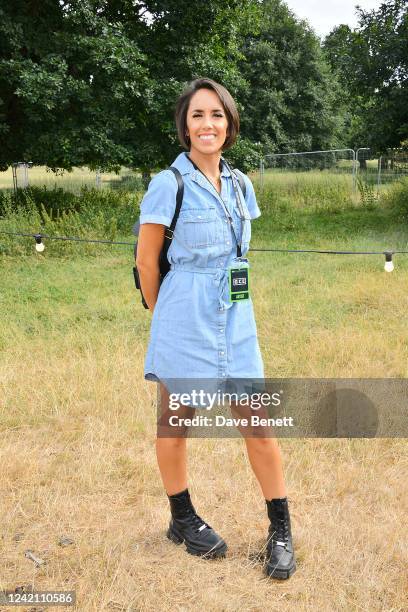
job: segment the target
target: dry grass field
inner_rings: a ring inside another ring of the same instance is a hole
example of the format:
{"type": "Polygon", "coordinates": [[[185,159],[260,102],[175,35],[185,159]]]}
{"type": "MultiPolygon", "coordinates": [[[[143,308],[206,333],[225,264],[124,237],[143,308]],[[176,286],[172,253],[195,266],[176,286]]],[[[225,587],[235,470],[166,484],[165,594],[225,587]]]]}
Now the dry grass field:
{"type": "MultiPolygon", "coordinates": [[[[170,515],[154,452],[156,385],[143,380],[143,360],[148,337],[150,314],[142,308],[132,284],[130,254],[101,247],[100,256],[66,259],[40,255],[1,259],[0,340],[1,357],[0,470],[1,487],[0,526],[1,589],[31,586],[36,590],[77,590],[77,609],[82,612],[135,611],[281,611],[404,611],[408,609],[408,539],[406,535],[408,463],[406,439],[281,439],[298,570],[288,582],[264,579],[259,554],[265,542],[267,522],[264,502],[245,455],[241,439],[189,439],[190,490],[198,512],[224,537],[230,547],[225,560],[209,561],[193,557],[164,537],[170,515]],[[46,562],[38,567],[23,554],[28,549],[46,562]],[[60,537],[70,538],[74,543],[61,547],[60,537]]],[[[253,298],[267,377],[408,377],[408,342],[406,325],[408,273],[408,257],[395,258],[396,271],[386,274],[382,257],[305,256],[255,253],[251,254],[253,298]]],[[[372,247],[382,239],[380,235],[348,240],[348,247],[372,247]]],[[[271,245],[267,226],[257,244],[271,245]]],[[[274,239],[272,246],[291,245],[284,236],[274,239]]],[[[339,246],[335,241],[321,240],[320,247],[339,246]]],[[[39,612],[41,607],[23,609],[39,612]]]]}
{"type": "MultiPolygon", "coordinates": [[[[49,189],[60,188],[71,191],[78,194],[82,186],[92,187],[96,187],[96,172],[91,171],[86,167],[73,168],[72,172],[64,171],[57,174],[43,166],[34,166],[28,170],[29,185],[41,187],[45,185],[49,189]]],[[[101,187],[113,187],[117,186],[124,180],[136,174],[126,168],[122,168],[118,174],[111,172],[100,173],[101,187]]],[[[13,189],[13,176],[12,169],[10,166],[7,171],[0,172],[0,189],[13,189]]],[[[23,178],[20,170],[18,170],[17,178],[19,187],[23,178]]]]}

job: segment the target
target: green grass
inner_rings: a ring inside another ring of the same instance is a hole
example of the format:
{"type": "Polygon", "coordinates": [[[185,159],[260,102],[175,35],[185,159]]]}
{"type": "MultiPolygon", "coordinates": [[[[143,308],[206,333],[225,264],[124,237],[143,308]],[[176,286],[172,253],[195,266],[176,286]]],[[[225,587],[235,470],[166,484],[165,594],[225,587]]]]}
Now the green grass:
{"type": "Polygon", "coordinates": [[[252,229],[253,243],[257,242],[287,245],[294,249],[296,244],[300,248],[316,248],[320,246],[324,249],[329,243],[333,248],[346,250],[351,246],[356,247],[360,244],[368,244],[377,245],[377,250],[381,250],[391,241],[397,245],[402,246],[406,245],[406,232],[396,220],[392,212],[388,209],[364,210],[357,208],[340,212],[299,210],[279,215],[264,215],[261,222],[253,224],[252,229]]]}

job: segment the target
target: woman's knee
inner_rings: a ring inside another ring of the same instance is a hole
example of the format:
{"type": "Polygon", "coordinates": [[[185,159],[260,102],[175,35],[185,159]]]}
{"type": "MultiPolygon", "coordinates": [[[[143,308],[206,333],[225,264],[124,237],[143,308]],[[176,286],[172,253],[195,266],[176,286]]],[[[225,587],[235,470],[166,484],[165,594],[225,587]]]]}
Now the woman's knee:
{"type": "Polygon", "coordinates": [[[276,439],[268,437],[249,437],[245,439],[248,450],[259,454],[263,454],[268,453],[275,452],[279,449],[276,439]]]}
{"type": "Polygon", "coordinates": [[[171,450],[178,451],[184,449],[186,445],[186,437],[170,437],[168,438],[160,436],[156,438],[156,447],[160,449],[171,451],[171,450]]]}

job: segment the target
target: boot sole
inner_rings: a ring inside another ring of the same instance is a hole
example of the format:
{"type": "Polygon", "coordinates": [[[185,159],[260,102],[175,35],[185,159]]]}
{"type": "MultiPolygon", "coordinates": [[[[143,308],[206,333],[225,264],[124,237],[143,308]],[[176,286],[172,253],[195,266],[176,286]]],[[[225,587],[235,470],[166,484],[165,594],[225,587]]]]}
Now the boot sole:
{"type": "Polygon", "coordinates": [[[266,568],[265,573],[269,578],[281,580],[289,579],[294,573],[296,570],[296,563],[288,569],[286,570],[277,569],[277,568],[272,570],[271,573],[268,573],[268,568],[266,568]]]}
{"type": "Polygon", "coordinates": [[[205,558],[224,558],[227,550],[227,546],[225,542],[222,541],[220,544],[216,545],[208,551],[203,551],[195,549],[191,547],[187,544],[183,538],[174,532],[169,528],[166,533],[167,538],[174,543],[178,545],[185,543],[187,552],[195,556],[199,556],[205,558]]]}

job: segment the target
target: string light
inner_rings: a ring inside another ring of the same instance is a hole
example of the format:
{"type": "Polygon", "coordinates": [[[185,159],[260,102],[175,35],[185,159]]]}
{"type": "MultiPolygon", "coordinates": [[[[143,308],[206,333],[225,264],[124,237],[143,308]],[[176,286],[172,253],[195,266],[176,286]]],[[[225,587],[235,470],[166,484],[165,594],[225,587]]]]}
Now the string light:
{"type": "Polygon", "coordinates": [[[394,265],[392,259],[393,252],[391,251],[387,251],[383,254],[385,254],[385,265],[384,267],[385,271],[390,272],[392,272],[394,269],[394,265]]]}
{"type": "Polygon", "coordinates": [[[394,264],[392,258],[394,253],[403,254],[407,254],[408,251],[377,251],[373,252],[361,251],[337,251],[315,250],[297,250],[275,249],[259,249],[255,248],[253,249],[248,249],[251,251],[260,251],[288,253],[308,253],[331,254],[341,254],[346,255],[350,254],[357,255],[379,255],[381,254],[385,256],[385,261],[384,270],[387,272],[392,272],[394,269],[394,264]]]}
{"type": "Polygon", "coordinates": [[[56,240],[71,241],[89,243],[96,243],[118,245],[128,245],[134,247],[136,243],[132,242],[113,241],[97,239],[85,239],[76,237],[56,236],[51,236],[44,234],[38,233],[38,234],[19,232],[4,231],[0,230],[0,234],[4,234],[8,235],[30,237],[37,238],[45,238],[49,240],[56,240]]]}
{"type": "Polygon", "coordinates": [[[37,252],[43,252],[45,248],[45,246],[43,242],[42,243],[42,238],[41,234],[35,234],[34,237],[36,242],[35,247],[37,252]]]}
{"type": "MultiPolygon", "coordinates": [[[[403,250],[399,251],[336,251],[309,249],[295,250],[297,249],[282,249],[260,248],[249,248],[250,252],[304,253],[328,254],[339,255],[385,255],[385,271],[390,272],[394,270],[394,264],[391,257],[395,254],[408,254],[408,251],[403,250]]],[[[0,230],[0,234],[19,236],[33,237],[36,242],[36,249],[39,253],[44,251],[45,246],[41,239],[45,238],[51,240],[60,240],[81,242],[88,243],[95,243],[117,245],[123,245],[135,247],[135,242],[114,241],[95,239],[85,239],[76,237],[56,236],[51,236],[39,233],[35,234],[31,233],[15,232],[0,230]]]]}

